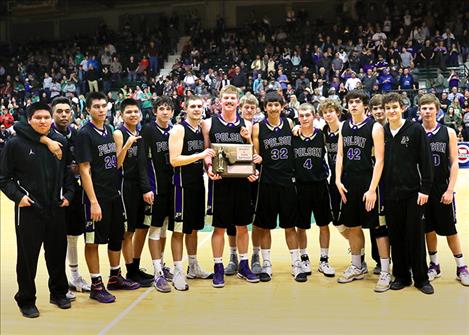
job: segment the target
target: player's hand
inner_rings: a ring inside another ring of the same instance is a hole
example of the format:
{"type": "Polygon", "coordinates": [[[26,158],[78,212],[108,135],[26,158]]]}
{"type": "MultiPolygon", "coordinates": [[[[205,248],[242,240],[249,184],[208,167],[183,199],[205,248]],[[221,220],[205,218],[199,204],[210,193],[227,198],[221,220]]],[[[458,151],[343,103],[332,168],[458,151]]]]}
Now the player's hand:
{"type": "Polygon", "coordinates": [[[215,150],[211,149],[212,148],[208,148],[206,149],[202,152],[200,154],[201,158],[199,159],[205,159],[207,157],[215,157],[216,154],[215,150]]]}
{"type": "Polygon", "coordinates": [[[376,191],[368,190],[368,191],[364,193],[363,200],[365,203],[365,207],[368,212],[372,210],[373,209],[377,198],[376,191]]]}
{"type": "Polygon", "coordinates": [[[251,135],[249,131],[246,127],[241,127],[240,132],[240,134],[245,140],[250,141],[251,139],[251,135]]]}
{"type": "Polygon", "coordinates": [[[91,204],[91,220],[95,222],[101,221],[102,219],[102,211],[100,206],[98,202],[91,204]]]}
{"type": "Polygon", "coordinates": [[[258,180],[259,176],[259,171],[256,169],[254,174],[247,177],[248,181],[251,182],[256,182],[254,181],[258,180]]]}
{"type": "Polygon", "coordinates": [[[451,204],[453,202],[453,198],[454,194],[452,191],[448,191],[448,189],[442,196],[440,202],[447,205],[451,204]]]}
{"type": "Polygon", "coordinates": [[[70,203],[69,203],[68,199],[64,198],[62,198],[62,204],[61,202],[60,207],[68,207],[70,203]]]}
{"type": "Polygon", "coordinates": [[[336,185],[340,194],[342,202],[345,204],[347,201],[346,194],[348,191],[345,187],[340,181],[336,181],[336,185]]]}
{"type": "Polygon", "coordinates": [[[428,199],[428,195],[423,194],[419,192],[418,195],[417,204],[421,206],[422,206],[427,203],[428,199]]]}
{"type": "Polygon", "coordinates": [[[207,170],[207,174],[210,179],[216,181],[214,180],[219,180],[223,178],[219,175],[214,173],[213,174],[212,167],[213,166],[209,165],[207,170]]]}
{"type": "Polygon", "coordinates": [[[126,143],[126,145],[128,145],[130,147],[137,141],[143,137],[139,136],[130,135],[126,143]]]}
{"type": "Polygon", "coordinates": [[[62,148],[61,150],[62,145],[61,143],[56,141],[50,140],[46,144],[49,150],[57,159],[61,160],[62,158],[62,148]]]}
{"type": "Polygon", "coordinates": [[[146,192],[148,193],[143,194],[143,199],[147,204],[152,205],[153,205],[154,199],[154,194],[151,190],[150,192],[146,192]]]}
{"type": "Polygon", "coordinates": [[[257,154],[253,154],[253,161],[251,161],[255,164],[261,164],[262,162],[262,158],[261,156],[257,154]]]}
{"type": "Polygon", "coordinates": [[[32,206],[33,203],[34,205],[34,201],[32,199],[25,195],[20,201],[18,204],[18,207],[28,207],[32,206]]]}

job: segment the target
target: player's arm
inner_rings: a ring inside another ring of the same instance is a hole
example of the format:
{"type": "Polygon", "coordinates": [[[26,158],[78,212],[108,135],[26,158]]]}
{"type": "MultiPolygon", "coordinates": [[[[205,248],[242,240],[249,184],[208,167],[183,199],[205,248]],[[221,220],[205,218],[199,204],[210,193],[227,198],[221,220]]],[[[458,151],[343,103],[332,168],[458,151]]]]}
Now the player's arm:
{"type": "Polygon", "coordinates": [[[14,129],[16,133],[20,134],[28,139],[33,142],[37,143],[41,143],[47,146],[50,152],[60,160],[61,160],[62,156],[62,148],[61,150],[62,145],[61,143],[50,138],[45,135],[41,135],[34,131],[30,125],[25,122],[19,122],[14,125],[14,129]]]}
{"type": "Polygon", "coordinates": [[[374,165],[372,179],[370,183],[368,191],[364,193],[363,199],[367,211],[371,211],[374,207],[377,197],[376,192],[383,169],[384,165],[384,129],[380,124],[376,122],[373,126],[372,133],[373,142],[375,157],[375,163],[374,165]]]}
{"type": "MultiPolygon", "coordinates": [[[[204,140],[204,145],[205,149],[211,148],[210,147],[211,143],[210,141],[209,134],[211,127],[211,118],[205,120],[203,120],[201,124],[202,132],[204,140]]],[[[212,168],[212,157],[214,156],[207,156],[204,158],[204,162],[208,177],[213,180],[218,180],[222,178],[221,176],[215,173],[213,173],[212,168]]],[[[215,156],[215,151],[214,154],[215,156]]]]}
{"type": "Polygon", "coordinates": [[[417,201],[418,205],[424,205],[428,200],[433,181],[433,167],[432,156],[429,141],[424,129],[421,125],[418,129],[418,141],[420,145],[418,155],[418,167],[420,172],[421,184],[419,192],[417,201]]]}
{"type": "Polygon", "coordinates": [[[177,167],[187,165],[202,159],[206,159],[208,157],[212,157],[216,154],[213,149],[207,148],[202,152],[189,155],[182,155],[182,151],[184,142],[184,135],[185,131],[183,126],[179,125],[175,125],[170,132],[169,139],[169,146],[170,162],[173,167],[177,167]]]}
{"type": "Polygon", "coordinates": [[[243,138],[248,144],[252,144],[252,136],[251,138],[252,130],[252,123],[249,121],[245,120],[245,127],[241,127],[240,133],[243,138]]]}
{"type": "Polygon", "coordinates": [[[258,156],[260,152],[259,137],[259,123],[257,123],[253,125],[252,130],[252,142],[254,147],[254,151],[258,156]]]}
{"type": "Polygon", "coordinates": [[[458,157],[457,138],[456,133],[453,129],[448,127],[449,143],[449,153],[450,175],[449,180],[448,187],[444,194],[442,195],[441,202],[445,204],[451,204],[453,200],[454,189],[456,182],[459,169],[458,161],[458,157]]]}
{"type": "Polygon", "coordinates": [[[101,221],[102,217],[102,212],[95,193],[92,181],[91,174],[91,167],[90,162],[83,162],[79,164],[80,174],[82,186],[90,202],[91,208],[91,219],[94,221],[101,221]]]}
{"type": "Polygon", "coordinates": [[[342,172],[343,168],[343,139],[341,131],[342,127],[342,124],[339,129],[338,147],[337,151],[336,162],[335,170],[336,172],[336,178],[335,182],[342,199],[342,200],[345,204],[347,200],[345,194],[348,192],[344,185],[342,184],[341,179],[342,172]]]}
{"type": "Polygon", "coordinates": [[[147,157],[147,153],[150,149],[147,143],[147,136],[145,132],[145,127],[142,131],[142,140],[137,142],[138,150],[137,159],[137,163],[139,175],[139,184],[141,189],[143,193],[143,198],[146,203],[152,205],[154,201],[154,194],[149,182],[149,166],[148,162],[151,158],[147,157]]]}
{"type": "Polygon", "coordinates": [[[114,131],[113,136],[114,140],[116,144],[117,162],[118,169],[119,168],[121,168],[123,164],[128,151],[135,141],[136,141],[142,137],[140,136],[136,136],[130,135],[128,139],[124,145],[123,140],[123,135],[122,133],[119,129],[114,131]]]}

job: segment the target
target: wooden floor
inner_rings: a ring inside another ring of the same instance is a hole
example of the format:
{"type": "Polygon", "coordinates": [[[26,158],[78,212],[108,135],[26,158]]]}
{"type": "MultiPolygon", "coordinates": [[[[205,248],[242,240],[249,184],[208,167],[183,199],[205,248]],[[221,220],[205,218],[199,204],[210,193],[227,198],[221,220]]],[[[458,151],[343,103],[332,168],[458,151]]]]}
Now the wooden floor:
{"type": "MultiPolygon", "coordinates": [[[[131,292],[117,292],[117,302],[109,305],[102,305],[89,299],[87,294],[78,294],[71,310],[61,310],[48,303],[47,274],[42,254],[36,280],[38,291],[37,305],[42,315],[37,319],[26,319],[21,316],[13,298],[17,289],[15,269],[16,253],[12,203],[1,194],[1,334],[163,334],[240,334],[244,333],[261,334],[400,334],[469,334],[469,287],[462,287],[455,279],[455,264],[445,240],[440,238],[439,256],[442,268],[442,277],[433,282],[436,293],[432,296],[426,296],[413,287],[379,294],[372,291],[378,277],[369,273],[365,280],[339,285],[334,278],[326,278],[315,270],[307,283],[295,283],[289,272],[289,256],[281,230],[274,230],[272,255],[274,275],[272,282],[266,283],[250,284],[234,277],[226,277],[226,286],[222,289],[211,288],[211,282],[202,280],[189,281],[190,291],[160,294],[153,288],[141,289],[131,292]]],[[[463,244],[463,249],[467,262],[469,254],[469,170],[460,172],[457,188],[458,218],[458,228],[463,244]]],[[[350,261],[347,244],[334,229],[331,235],[330,261],[338,272],[343,271],[350,261]]],[[[199,233],[199,260],[207,270],[211,267],[210,233],[199,233]]],[[[310,233],[310,255],[316,267],[319,249],[317,245],[318,232],[315,227],[310,233]]],[[[146,248],[141,264],[148,269],[152,269],[149,253],[146,248]]],[[[80,271],[88,279],[82,249],[80,248],[80,271]]],[[[102,274],[108,273],[108,268],[103,260],[102,274]]],[[[101,259],[105,260],[105,249],[101,248],[101,259]]],[[[368,258],[371,269],[373,261],[368,258]]]]}

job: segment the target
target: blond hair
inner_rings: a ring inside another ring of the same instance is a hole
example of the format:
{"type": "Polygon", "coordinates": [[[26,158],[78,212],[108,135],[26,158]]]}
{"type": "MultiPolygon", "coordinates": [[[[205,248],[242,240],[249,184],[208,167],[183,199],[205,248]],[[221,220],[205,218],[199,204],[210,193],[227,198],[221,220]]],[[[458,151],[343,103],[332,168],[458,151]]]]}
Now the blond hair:
{"type": "Polygon", "coordinates": [[[324,101],[320,103],[319,110],[319,115],[322,116],[326,110],[331,109],[331,108],[336,111],[336,113],[340,116],[342,112],[342,109],[337,100],[333,99],[325,99],[324,101]]]}
{"type": "Polygon", "coordinates": [[[245,104],[255,105],[257,107],[259,106],[259,102],[255,95],[251,94],[253,93],[248,92],[241,98],[239,102],[241,107],[245,104]]]}
{"type": "Polygon", "coordinates": [[[232,85],[225,85],[220,91],[220,97],[222,97],[224,93],[232,94],[236,94],[237,98],[239,98],[239,94],[240,94],[239,90],[236,86],[232,85]]]}

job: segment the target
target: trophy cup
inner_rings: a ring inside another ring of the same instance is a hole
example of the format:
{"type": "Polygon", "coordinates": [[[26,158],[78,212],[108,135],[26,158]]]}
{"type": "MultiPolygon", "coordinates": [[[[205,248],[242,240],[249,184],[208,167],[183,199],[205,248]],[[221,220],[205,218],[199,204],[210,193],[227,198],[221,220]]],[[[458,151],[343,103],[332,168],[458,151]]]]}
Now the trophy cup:
{"type": "Polygon", "coordinates": [[[223,147],[219,147],[217,153],[217,158],[216,162],[215,171],[216,173],[221,175],[225,173],[227,164],[226,159],[226,155],[223,147]]]}

